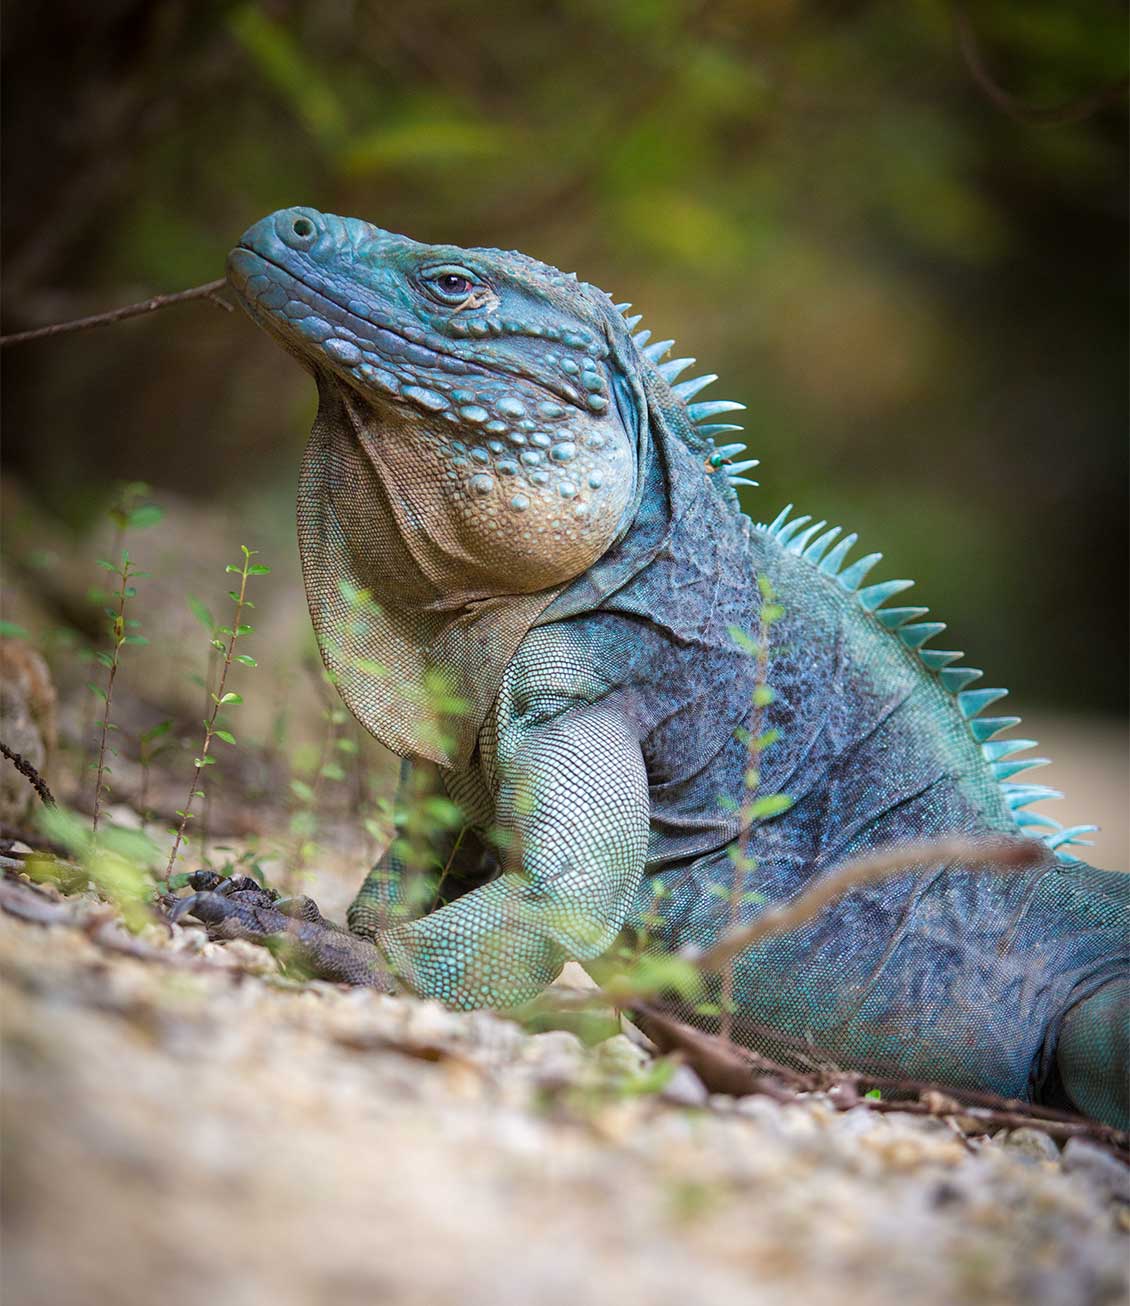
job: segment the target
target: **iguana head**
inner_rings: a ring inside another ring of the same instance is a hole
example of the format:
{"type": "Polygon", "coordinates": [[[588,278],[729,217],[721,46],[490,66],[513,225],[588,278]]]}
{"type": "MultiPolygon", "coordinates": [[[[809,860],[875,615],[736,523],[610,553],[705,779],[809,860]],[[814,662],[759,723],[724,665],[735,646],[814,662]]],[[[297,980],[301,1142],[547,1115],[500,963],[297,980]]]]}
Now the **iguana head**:
{"type": "Polygon", "coordinates": [[[324,417],[348,428],[384,485],[402,535],[422,537],[406,543],[433,586],[473,596],[539,591],[581,575],[624,530],[638,485],[638,413],[612,356],[628,344],[627,327],[605,293],[519,253],[422,244],[356,219],[345,219],[303,207],[280,210],[249,228],[228,258],[228,277],[252,316],[312,371],[318,383],[324,417]]]}

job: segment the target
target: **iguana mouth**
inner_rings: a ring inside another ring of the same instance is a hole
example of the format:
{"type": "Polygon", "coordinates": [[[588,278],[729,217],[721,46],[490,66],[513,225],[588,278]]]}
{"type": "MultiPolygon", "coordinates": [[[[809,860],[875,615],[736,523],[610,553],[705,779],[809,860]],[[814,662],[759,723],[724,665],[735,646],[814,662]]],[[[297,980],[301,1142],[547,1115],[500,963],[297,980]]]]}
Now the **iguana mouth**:
{"type": "Polygon", "coordinates": [[[240,297],[293,348],[296,343],[323,348],[331,360],[349,369],[367,362],[370,366],[390,363],[412,368],[426,368],[456,376],[497,375],[518,377],[534,383],[572,407],[585,411],[567,391],[533,370],[514,365],[496,356],[485,362],[481,355],[490,352],[481,340],[477,344],[480,354],[472,362],[449,350],[437,347],[439,338],[429,334],[413,327],[413,338],[383,317],[361,315],[323,288],[309,282],[256,249],[241,243],[229,255],[228,276],[240,297]],[[284,289],[288,283],[303,291],[293,299],[311,311],[296,318],[285,313],[283,305],[276,306],[261,303],[262,296],[274,286],[284,289]],[[253,258],[271,273],[240,270],[236,279],[233,258],[236,254],[253,258]],[[271,284],[253,292],[248,284],[256,275],[269,276],[271,284]],[[286,335],[278,329],[284,323],[291,329],[286,335]],[[312,322],[305,330],[302,322],[312,322]]]}

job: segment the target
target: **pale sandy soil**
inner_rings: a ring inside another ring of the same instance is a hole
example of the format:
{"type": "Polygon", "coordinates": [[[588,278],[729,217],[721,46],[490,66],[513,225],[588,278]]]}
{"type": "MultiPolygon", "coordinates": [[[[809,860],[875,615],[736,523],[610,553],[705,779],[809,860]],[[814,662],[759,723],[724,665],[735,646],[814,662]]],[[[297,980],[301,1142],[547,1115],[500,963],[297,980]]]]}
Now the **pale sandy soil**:
{"type": "Polygon", "coordinates": [[[1110,1157],[1071,1146],[1061,1156],[1047,1138],[963,1142],[941,1122],[834,1110],[822,1100],[782,1108],[763,1098],[711,1098],[685,1067],[662,1094],[646,1090],[646,1056],[621,1034],[589,1050],[562,1030],[533,1035],[491,1014],[454,1015],[431,1003],[281,981],[268,954],[249,945],[207,945],[198,931],[148,929],[141,940],[166,960],[117,955],[72,926],[39,926],[0,915],[4,1115],[4,1299],[8,1306],[256,1306],[465,1303],[469,1306],[661,1306],[864,1302],[871,1306],[1013,1303],[1082,1306],[1126,1300],[1127,1258],[1127,1171],[1110,1157]]]}

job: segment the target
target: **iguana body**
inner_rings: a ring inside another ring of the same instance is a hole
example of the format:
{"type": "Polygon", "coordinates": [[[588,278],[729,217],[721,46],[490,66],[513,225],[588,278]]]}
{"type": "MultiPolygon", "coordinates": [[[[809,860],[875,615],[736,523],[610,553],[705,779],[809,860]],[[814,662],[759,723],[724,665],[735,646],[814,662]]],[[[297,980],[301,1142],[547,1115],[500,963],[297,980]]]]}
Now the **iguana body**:
{"type": "MultiPolygon", "coordinates": [[[[850,562],[855,537],[783,513],[770,527],[752,527],[726,478],[735,447],[715,444],[733,428],[710,421],[738,405],[690,402],[706,381],[674,384],[679,369],[599,291],[517,253],[424,246],[357,221],[292,208],[251,227],[229,259],[229,278],[251,313],[316,375],[321,403],[301,477],[298,527],[308,594],[323,653],[345,699],[369,730],[418,767],[432,767],[471,828],[447,872],[472,887],[415,920],[395,856],[370,875],[350,913],[350,930],[377,945],[372,953],[315,919],[298,931],[325,973],[365,982],[380,958],[413,990],[458,1006],[512,1006],[536,995],[570,958],[594,963],[627,931],[655,950],[709,945],[735,919],[733,845],[741,832],[756,665],[733,634],[757,628],[766,577],[784,613],[772,628],[767,721],[780,736],[761,758],[760,791],[790,796],[790,808],[755,824],[737,914],[746,919],[855,852],[941,834],[1023,833],[1042,822],[1022,810],[1048,792],[1010,779],[1028,764],[1007,759],[1030,743],[994,738],[1015,720],[981,715],[1002,692],[965,689],[978,674],[923,646],[941,630],[918,609],[884,606],[907,583],[865,584],[877,555],[850,562]]],[[[1056,1093],[1111,1121],[1125,1116],[1128,880],[1055,855],[1077,832],[1054,829],[1039,868],[1007,877],[941,865],[850,894],[801,929],[742,954],[735,965],[736,1034],[781,1056],[822,1059],[1022,1096],[1056,1093]]],[[[256,934],[279,926],[278,913],[206,894],[191,904],[204,917],[256,934]]]]}

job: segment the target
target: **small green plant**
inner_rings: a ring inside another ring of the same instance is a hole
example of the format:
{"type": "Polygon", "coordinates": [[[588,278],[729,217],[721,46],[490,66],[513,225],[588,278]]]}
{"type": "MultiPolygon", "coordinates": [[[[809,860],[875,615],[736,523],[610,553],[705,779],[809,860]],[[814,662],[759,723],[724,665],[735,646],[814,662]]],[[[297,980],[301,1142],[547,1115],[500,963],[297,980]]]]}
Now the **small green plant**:
{"type": "Polygon", "coordinates": [[[127,602],[136,595],[136,588],[131,582],[150,574],[134,567],[127,550],[122,550],[120,566],[99,558],[98,565],[118,578],[115,596],[115,604],[104,609],[109,619],[110,649],[96,652],[95,659],[107,672],[105,687],[89,682],[87,687],[103,704],[96,772],[92,824],[92,831],[97,833],[100,821],[103,793],[110,770],[106,757],[108,750],[116,756],[116,751],[109,744],[110,734],[118,729],[111,719],[114,689],[123,648],[128,645],[145,645],[148,640],[137,632],[138,622],[126,616],[127,602]]]}
{"type": "Polygon", "coordinates": [[[201,748],[194,760],[193,776],[184,806],[176,812],[179,820],[163,877],[167,884],[174,873],[175,863],[197,798],[204,799],[205,793],[201,786],[201,776],[205,768],[215,764],[216,759],[211,750],[213,741],[217,739],[234,748],[237,742],[235,736],[220,719],[221,710],[239,705],[244,701],[239,693],[227,689],[228,677],[234,662],[251,669],[257,666],[256,659],[250,655],[236,652],[238,641],[253,633],[253,626],[242,621],[244,611],[255,606],[246,596],[250,577],[269,573],[270,567],[251,562],[257,552],[241,545],[242,564],[227,564],[226,572],[239,576],[239,588],[228,592],[234,606],[232,624],[214,628],[210,644],[223,657],[216,689],[209,692],[210,712],[203,722],[204,732],[201,748]]]}

